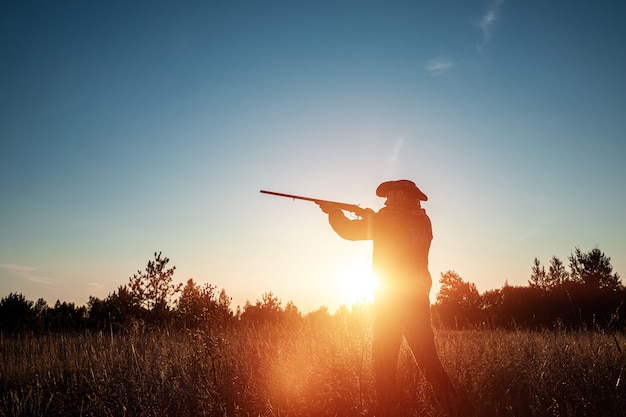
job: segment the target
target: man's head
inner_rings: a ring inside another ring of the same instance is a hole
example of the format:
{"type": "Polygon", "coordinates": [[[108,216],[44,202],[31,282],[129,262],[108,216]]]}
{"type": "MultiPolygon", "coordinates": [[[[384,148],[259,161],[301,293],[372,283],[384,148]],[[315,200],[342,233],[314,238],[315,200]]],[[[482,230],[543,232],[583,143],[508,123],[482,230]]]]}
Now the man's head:
{"type": "Polygon", "coordinates": [[[398,180],[394,181],[390,181],[384,182],[378,186],[376,192],[377,196],[388,198],[386,205],[389,205],[399,201],[414,201],[419,203],[421,201],[427,201],[428,197],[415,185],[415,183],[409,180],[398,180]]]}

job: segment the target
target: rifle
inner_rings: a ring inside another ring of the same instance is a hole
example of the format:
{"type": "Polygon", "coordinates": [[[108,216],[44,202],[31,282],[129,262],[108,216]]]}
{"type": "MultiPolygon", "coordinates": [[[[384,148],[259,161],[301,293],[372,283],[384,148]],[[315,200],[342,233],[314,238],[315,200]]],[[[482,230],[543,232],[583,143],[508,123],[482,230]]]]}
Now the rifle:
{"type": "Polygon", "coordinates": [[[261,193],[282,197],[313,202],[317,204],[320,203],[327,203],[335,205],[341,209],[355,214],[356,216],[363,217],[371,213],[371,209],[363,208],[357,205],[353,204],[339,202],[327,200],[319,199],[288,194],[264,190],[260,190],[261,193]]]}

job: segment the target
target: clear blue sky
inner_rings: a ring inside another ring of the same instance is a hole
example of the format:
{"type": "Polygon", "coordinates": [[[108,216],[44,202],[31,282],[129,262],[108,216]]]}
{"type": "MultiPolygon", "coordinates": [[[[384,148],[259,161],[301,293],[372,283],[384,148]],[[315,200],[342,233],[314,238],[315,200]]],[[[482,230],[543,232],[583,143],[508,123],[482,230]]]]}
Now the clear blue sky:
{"type": "Polygon", "coordinates": [[[425,207],[435,226],[430,268],[435,282],[446,270],[454,270],[482,292],[505,284],[526,285],[535,256],[547,265],[553,255],[566,262],[575,246],[586,252],[597,246],[612,260],[615,272],[626,275],[626,164],[626,7],[622,2],[554,1],[428,1],[390,1],[66,2],[6,1],[0,7],[0,296],[17,291],[34,300],[86,302],[89,295],[106,297],[161,250],[177,268],[175,280],[215,284],[233,297],[233,306],[261,298],[266,290],[308,312],[326,304],[331,310],[350,298],[336,285],[355,264],[369,263],[371,244],[340,240],[316,205],[260,195],[261,188],[356,203],[378,209],[384,202],[373,193],[382,180],[412,178],[429,197],[425,207]]]}

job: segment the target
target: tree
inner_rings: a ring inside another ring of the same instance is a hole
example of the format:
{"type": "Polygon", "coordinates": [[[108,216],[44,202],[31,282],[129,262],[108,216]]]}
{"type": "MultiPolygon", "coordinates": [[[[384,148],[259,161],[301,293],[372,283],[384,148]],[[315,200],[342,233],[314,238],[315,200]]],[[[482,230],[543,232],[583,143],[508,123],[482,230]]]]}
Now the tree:
{"type": "Polygon", "coordinates": [[[168,310],[172,297],[181,290],[183,283],[177,285],[173,284],[173,275],[176,267],[166,268],[169,261],[168,257],[161,257],[161,252],[155,253],[155,261],[149,261],[144,271],[139,271],[129,278],[129,288],[131,295],[137,299],[142,307],[147,310],[150,318],[159,320],[163,314],[168,310]]]}
{"type": "Polygon", "coordinates": [[[302,313],[298,310],[297,306],[292,302],[294,301],[289,301],[286,305],[284,309],[284,313],[285,323],[290,326],[297,326],[301,324],[302,318],[302,313]]]}
{"type": "Polygon", "coordinates": [[[548,288],[554,289],[560,287],[566,283],[567,283],[569,279],[569,275],[565,268],[565,267],[561,260],[557,257],[553,256],[550,261],[550,265],[546,279],[548,288]]]}
{"type": "Polygon", "coordinates": [[[569,275],[565,269],[564,265],[558,257],[553,256],[550,261],[551,262],[547,273],[544,266],[542,266],[538,258],[534,259],[531,276],[528,282],[530,287],[546,290],[550,291],[560,287],[568,281],[569,275]]]}
{"type": "Polygon", "coordinates": [[[253,306],[248,300],[246,303],[240,317],[243,322],[254,322],[258,323],[265,322],[277,322],[283,320],[283,309],[281,300],[271,292],[267,292],[262,295],[262,300],[257,300],[253,306]]]}
{"type": "Polygon", "coordinates": [[[118,324],[122,324],[141,319],[145,310],[142,309],[139,297],[131,291],[127,285],[122,285],[105,299],[106,307],[106,314],[110,315],[113,320],[118,324]]]}
{"type": "Polygon", "coordinates": [[[49,308],[47,311],[48,321],[48,327],[50,330],[67,331],[79,330],[85,326],[87,315],[87,310],[85,306],[77,307],[74,303],[62,302],[58,299],[53,308],[49,308]]]}
{"type": "Polygon", "coordinates": [[[127,285],[120,285],[117,290],[107,296],[104,300],[90,296],[87,305],[87,323],[89,327],[100,329],[106,329],[110,331],[121,328],[124,329],[131,323],[138,323],[146,317],[146,310],[141,307],[139,298],[129,289],[127,285]]]}
{"type": "Polygon", "coordinates": [[[305,317],[306,322],[309,324],[310,328],[319,330],[322,329],[328,329],[332,321],[332,317],[329,312],[327,306],[321,306],[320,308],[312,312],[309,312],[305,317]]]}
{"type": "Polygon", "coordinates": [[[193,279],[189,279],[183,289],[180,297],[177,302],[178,311],[182,318],[186,327],[216,327],[223,328],[229,322],[232,317],[232,313],[230,309],[231,298],[227,296],[226,292],[223,288],[218,295],[216,291],[218,287],[208,284],[201,286],[195,283],[193,279]]]}
{"type": "Polygon", "coordinates": [[[11,331],[18,331],[28,329],[34,316],[34,312],[33,307],[34,303],[26,298],[23,294],[11,293],[0,300],[0,329],[11,331]]]}
{"type": "Polygon", "coordinates": [[[479,313],[479,307],[481,303],[481,298],[474,283],[466,282],[454,271],[450,270],[441,274],[440,282],[441,287],[436,299],[436,310],[440,315],[444,325],[456,327],[464,327],[476,321],[479,313]]]}
{"type": "Polygon", "coordinates": [[[574,252],[569,256],[571,274],[570,275],[572,280],[577,283],[583,284],[589,287],[601,289],[617,290],[622,288],[620,277],[617,273],[612,273],[613,268],[610,262],[610,257],[608,257],[597,247],[587,253],[583,253],[577,246],[574,252]]]}
{"type": "Polygon", "coordinates": [[[88,326],[92,328],[101,329],[105,327],[106,323],[110,320],[109,313],[107,303],[103,300],[99,298],[90,295],[87,305],[87,320],[88,326]]]}
{"type": "Polygon", "coordinates": [[[222,289],[219,294],[217,305],[217,315],[223,326],[225,326],[232,322],[234,314],[231,308],[232,298],[226,294],[225,289],[222,289]]]}
{"type": "Polygon", "coordinates": [[[547,281],[547,277],[545,269],[541,264],[538,258],[535,258],[532,269],[531,276],[528,282],[530,287],[538,288],[544,290],[548,288],[547,281]]]}
{"type": "Polygon", "coordinates": [[[479,298],[479,294],[474,283],[464,282],[460,275],[454,271],[450,270],[441,274],[440,282],[441,286],[439,293],[437,295],[437,303],[450,303],[462,306],[473,307],[478,305],[479,298]]]}
{"type": "Polygon", "coordinates": [[[481,297],[481,311],[483,315],[483,320],[485,324],[494,327],[498,327],[503,326],[502,318],[500,313],[504,302],[503,289],[493,289],[491,290],[487,290],[481,297]]]}
{"type": "Polygon", "coordinates": [[[33,307],[33,318],[31,328],[35,330],[40,330],[44,328],[46,319],[48,315],[50,309],[47,303],[43,298],[39,298],[33,307]]]}

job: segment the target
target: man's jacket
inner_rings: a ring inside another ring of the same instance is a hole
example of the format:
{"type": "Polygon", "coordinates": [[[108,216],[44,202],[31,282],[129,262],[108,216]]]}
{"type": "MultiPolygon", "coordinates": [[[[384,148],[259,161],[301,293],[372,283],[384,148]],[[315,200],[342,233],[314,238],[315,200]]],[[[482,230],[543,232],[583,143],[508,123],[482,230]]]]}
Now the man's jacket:
{"type": "Polygon", "coordinates": [[[432,227],[431,222],[424,209],[414,203],[408,203],[394,208],[385,207],[371,215],[364,218],[351,220],[345,216],[341,210],[332,211],[329,215],[329,222],[338,235],[349,240],[373,240],[373,253],[372,266],[382,285],[389,284],[407,284],[413,286],[418,283],[429,291],[432,282],[428,268],[428,258],[429,250],[432,239],[432,227]]]}

